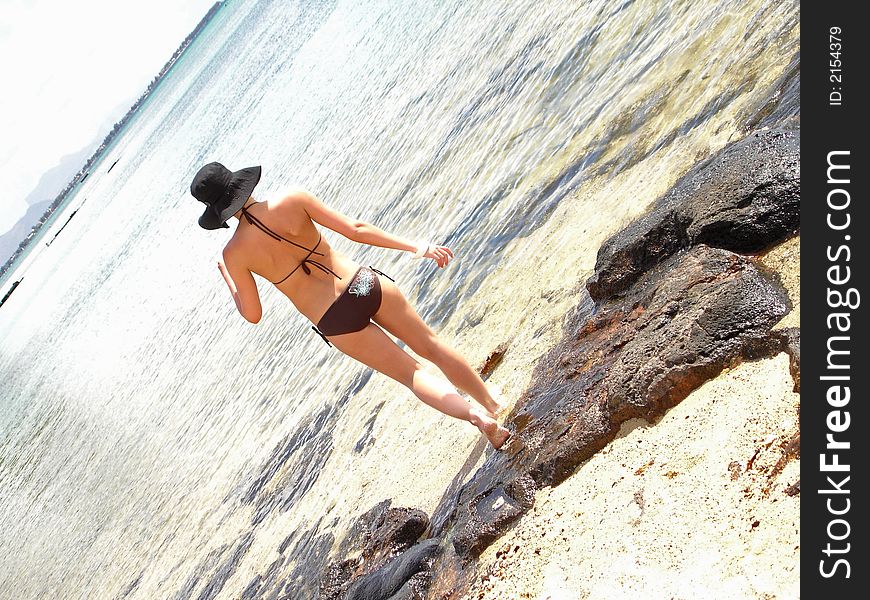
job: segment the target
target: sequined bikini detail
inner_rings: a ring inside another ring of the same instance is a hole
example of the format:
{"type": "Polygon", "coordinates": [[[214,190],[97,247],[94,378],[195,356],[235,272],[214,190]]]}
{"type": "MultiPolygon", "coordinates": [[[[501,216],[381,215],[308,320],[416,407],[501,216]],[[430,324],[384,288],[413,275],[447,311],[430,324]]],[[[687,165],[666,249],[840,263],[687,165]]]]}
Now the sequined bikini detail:
{"type": "Polygon", "coordinates": [[[348,289],[348,292],[358,297],[363,296],[368,296],[373,288],[374,282],[374,275],[372,271],[365,269],[361,269],[356,279],[348,289]]]}

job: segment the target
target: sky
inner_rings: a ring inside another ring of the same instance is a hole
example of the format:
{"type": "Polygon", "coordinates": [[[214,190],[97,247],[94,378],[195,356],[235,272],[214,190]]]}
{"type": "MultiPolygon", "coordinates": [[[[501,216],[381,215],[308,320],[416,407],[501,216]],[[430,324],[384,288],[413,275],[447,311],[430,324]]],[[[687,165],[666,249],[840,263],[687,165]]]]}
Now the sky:
{"type": "Polygon", "coordinates": [[[4,193],[0,195],[0,234],[9,230],[25,213],[27,206],[24,201],[45,172],[59,164],[61,158],[102,139],[142,93],[182,41],[206,13],[215,0],[150,0],[146,2],[123,0],[0,0],[0,134],[0,181],[4,182],[4,193]]]}

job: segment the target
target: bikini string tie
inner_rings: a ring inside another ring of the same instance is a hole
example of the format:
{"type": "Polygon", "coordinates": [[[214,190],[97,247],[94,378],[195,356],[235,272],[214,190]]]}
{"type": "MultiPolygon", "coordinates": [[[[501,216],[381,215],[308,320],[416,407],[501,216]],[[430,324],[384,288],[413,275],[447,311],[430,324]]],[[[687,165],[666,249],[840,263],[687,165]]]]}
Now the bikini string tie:
{"type": "Polygon", "coordinates": [[[395,283],[395,279],[394,279],[388,275],[377,269],[373,267],[369,266],[369,269],[376,273],[385,277],[389,279],[393,282],[395,283]]]}
{"type": "Polygon", "coordinates": [[[332,347],[331,343],[323,333],[316,327],[312,325],[311,329],[319,335],[328,346],[332,347]]]}

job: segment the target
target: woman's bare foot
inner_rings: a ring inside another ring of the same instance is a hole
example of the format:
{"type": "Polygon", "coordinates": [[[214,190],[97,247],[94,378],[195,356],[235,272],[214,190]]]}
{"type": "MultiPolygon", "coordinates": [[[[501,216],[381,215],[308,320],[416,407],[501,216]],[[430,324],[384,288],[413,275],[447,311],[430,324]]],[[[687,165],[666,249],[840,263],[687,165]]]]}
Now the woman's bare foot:
{"type": "Polygon", "coordinates": [[[511,432],[497,423],[494,418],[487,415],[477,424],[478,429],[484,434],[495,449],[498,451],[511,436],[511,432]]]}

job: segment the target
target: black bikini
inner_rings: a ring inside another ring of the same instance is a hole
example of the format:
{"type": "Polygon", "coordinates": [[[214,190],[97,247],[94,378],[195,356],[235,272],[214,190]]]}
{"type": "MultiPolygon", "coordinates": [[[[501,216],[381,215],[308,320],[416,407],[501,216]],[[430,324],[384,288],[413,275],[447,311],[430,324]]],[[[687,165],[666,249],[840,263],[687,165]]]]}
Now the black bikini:
{"type": "MultiPolygon", "coordinates": [[[[368,325],[372,316],[378,311],[382,299],[381,284],[376,274],[382,275],[393,281],[391,277],[372,267],[360,267],[356,272],[343,292],[330,306],[313,329],[327,344],[332,346],[326,336],[332,336],[359,331],[368,325]]],[[[304,259],[286,276],[273,284],[278,285],[290,277],[301,267],[306,274],[311,274],[309,264],[340,279],[338,275],[327,266],[311,258],[312,255],[326,256],[317,250],[322,239],[321,233],[313,250],[286,238],[273,231],[244,207],[241,210],[247,221],[274,239],[287,242],[308,252],[304,259]]]]}

